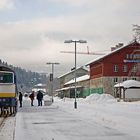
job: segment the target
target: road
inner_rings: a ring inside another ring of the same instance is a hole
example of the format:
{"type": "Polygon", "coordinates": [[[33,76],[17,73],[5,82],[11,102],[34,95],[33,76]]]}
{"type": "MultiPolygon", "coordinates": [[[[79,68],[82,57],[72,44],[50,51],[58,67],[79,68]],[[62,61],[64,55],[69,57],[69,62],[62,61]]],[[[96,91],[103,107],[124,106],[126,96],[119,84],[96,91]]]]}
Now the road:
{"type": "MultiPolygon", "coordinates": [[[[47,106],[37,107],[39,106],[30,107],[29,103],[28,102],[23,104],[27,105],[25,106],[18,111],[16,118],[15,140],[119,140],[129,140],[133,139],[133,137],[126,133],[124,133],[115,128],[104,125],[100,123],[99,123],[92,118],[88,117],[90,119],[84,119],[84,117],[83,116],[79,117],[79,115],[75,115],[76,110],[73,112],[69,111],[69,108],[65,109],[64,108],[60,106],[55,104],[51,106],[47,106]]],[[[87,115],[89,114],[85,114],[83,115],[87,115]]]]}

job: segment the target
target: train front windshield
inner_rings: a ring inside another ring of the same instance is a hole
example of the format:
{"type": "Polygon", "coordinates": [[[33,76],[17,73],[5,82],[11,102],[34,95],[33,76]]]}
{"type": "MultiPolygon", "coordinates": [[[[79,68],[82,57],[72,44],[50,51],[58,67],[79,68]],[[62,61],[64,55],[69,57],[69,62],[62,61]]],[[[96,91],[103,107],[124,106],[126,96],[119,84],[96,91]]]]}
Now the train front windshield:
{"type": "Polygon", "coordinates": [[[0,73],[0,83],[14,83],[14,77],[13,79],[14,74],[13,73],[1,72],[0,73]]]}

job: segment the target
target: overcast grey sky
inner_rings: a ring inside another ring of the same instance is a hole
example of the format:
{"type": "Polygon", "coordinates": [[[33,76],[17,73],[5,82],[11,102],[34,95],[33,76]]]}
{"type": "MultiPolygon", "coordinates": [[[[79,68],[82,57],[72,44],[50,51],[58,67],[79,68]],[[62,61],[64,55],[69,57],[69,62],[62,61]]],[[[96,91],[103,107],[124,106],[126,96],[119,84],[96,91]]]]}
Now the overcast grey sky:
{"type": "MultiPolygon", "coordinates": [[[[0,59],[6,61],[10,64],[21,67],[27,70],[30,70],[38,72],[43,72],[50,73],[51,68],[44,63],[49,62],[58,62],[61,64],[59,66],[55,66],[55,72],[59,75],[63,74],[71,69],[74,65],[74,54],[65,54],[59,52],[61,51],[74,51],[74,44],[64,44],[64,41],[68,39],[83,39],[87,40],[88,44],[77,44],[77,51],[86,51],[86,46],[89,46],[90,51],[110,50],[110,48],[120,42],[127,44],[133,39],[132,24],[140,24],[140,0],[0,0],[0,59]]],[[[78,55],[77,61],[77,65],[81,66],[99,56],[78,55]]]]}

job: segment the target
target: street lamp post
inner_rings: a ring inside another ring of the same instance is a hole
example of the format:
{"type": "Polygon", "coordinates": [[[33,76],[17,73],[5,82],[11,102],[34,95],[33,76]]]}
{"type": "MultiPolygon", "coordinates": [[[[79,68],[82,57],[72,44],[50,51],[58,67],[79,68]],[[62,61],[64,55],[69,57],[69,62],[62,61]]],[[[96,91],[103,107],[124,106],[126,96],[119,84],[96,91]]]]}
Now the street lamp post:
{"type": "Polygon", "coordinates": [[[75,95],[74,108],[77,109],[77,100],[76,102],[77,94],[76,81],[76,75],[77,63],[76,50],[76,44],[79,43],[87,43],[87,41],[85,40],[65,40],[64,43],[74,43],[75,45],[75,70],[74,74],[75,80],[75,95]]]}
{"type": "Polygon", "coordinates": [[[54,101],[53,96],[53,84],[54,70],[54,65],[57,65],[61,63],[55,62],[48,62],[46,64],[48,65],[52,65],[52,73],[50,75],[51,88],[52,102],[54,101]]]}

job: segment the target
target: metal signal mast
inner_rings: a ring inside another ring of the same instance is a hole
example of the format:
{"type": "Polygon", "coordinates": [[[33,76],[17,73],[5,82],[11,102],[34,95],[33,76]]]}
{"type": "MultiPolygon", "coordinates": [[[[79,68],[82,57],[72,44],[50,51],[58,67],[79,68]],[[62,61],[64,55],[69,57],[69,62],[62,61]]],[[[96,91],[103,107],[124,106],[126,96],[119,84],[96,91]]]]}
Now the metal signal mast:
{"type": "MultiPolygon", "coordinates": [[[[105,53],[92,52],[89,51],[89,47],[87,45],[87,52],[77,52],[77,54],[81,54],[90,55],[105,55],[105,53]]],[[[72,54],[76,52],[72,51],[59,51],[62,53],[72,53],[72,54]]]]}

